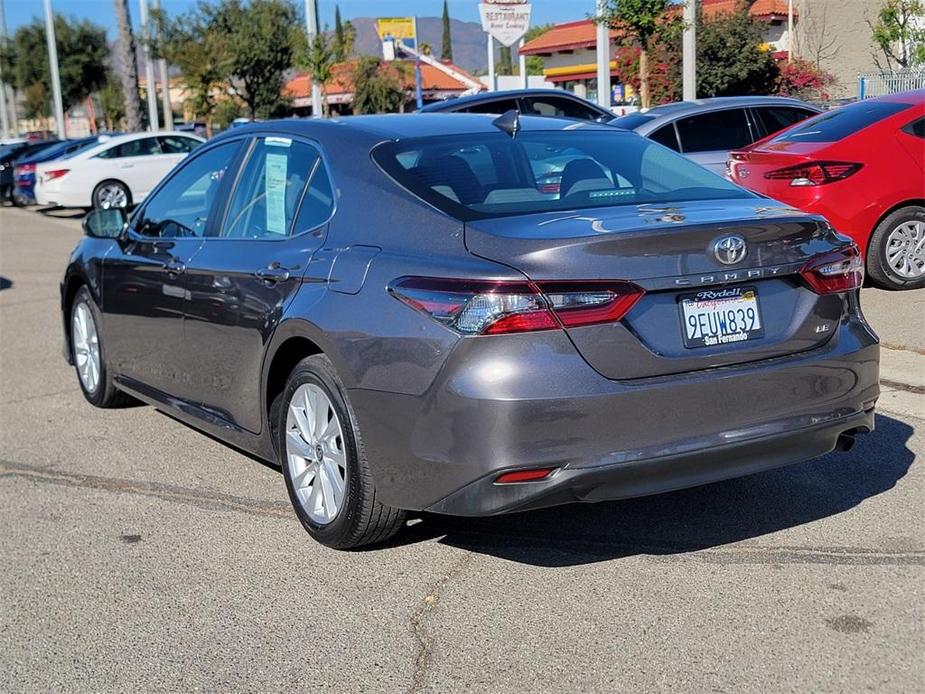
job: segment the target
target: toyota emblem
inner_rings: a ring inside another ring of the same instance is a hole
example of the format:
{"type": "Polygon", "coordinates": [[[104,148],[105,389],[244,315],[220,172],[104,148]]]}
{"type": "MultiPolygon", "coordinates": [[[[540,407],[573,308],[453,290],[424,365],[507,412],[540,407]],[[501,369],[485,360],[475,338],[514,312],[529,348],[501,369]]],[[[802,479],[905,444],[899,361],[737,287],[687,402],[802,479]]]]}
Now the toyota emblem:
{"type": "Polygon", "coordinates": [[[745,258],[747,254],[747,245],[745,239],[740,235],[730,235],[721,237],[714,242],[713,247],[713,251],[714,255],[719,262],[726,265],[731,265],[739,262],[745,258]]]}

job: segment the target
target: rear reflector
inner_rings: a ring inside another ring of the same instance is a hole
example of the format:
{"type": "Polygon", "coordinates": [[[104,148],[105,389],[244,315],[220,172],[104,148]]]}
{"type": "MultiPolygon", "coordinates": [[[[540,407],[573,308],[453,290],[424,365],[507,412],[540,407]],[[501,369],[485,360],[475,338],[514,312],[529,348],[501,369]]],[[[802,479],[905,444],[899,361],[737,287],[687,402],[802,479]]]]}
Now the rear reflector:
{"type": "Polygon", "coordinates": [[[548,478],[557,468],[536,468],[538,469],[523,470],[504,473],[498,476],[495,481],[496,484],[505,484],[525,482],[538,481],[548,478]]]}
{"type": "Polygon", "coordinates": [[[558,281],[546,282],[492,281],[415,277],[404,277],[392,283],[388,289],[396,298],[447,326],[467,335],[492,335],[574,327],[620,321],[645,292],[634,284],[623,281],[558,281]]]}
{"type": "Polygon", "coordinates": [[[764,178],[771,180],[789,180],[791,186],[819,186],[842,180],[852,175],[862,168],[862,164],[843,162],[811,162],[764,173],[764,178]]]}
{"type": "Polygon", "coordinates": [[[800,273],[804,280],[811,289],[818,294],[833,294],[858,289],[862,286],[864,277],[864,266],[859,249],[853,244],[840,250],[819,255],[812,258],[805,264],[800,273]]]}

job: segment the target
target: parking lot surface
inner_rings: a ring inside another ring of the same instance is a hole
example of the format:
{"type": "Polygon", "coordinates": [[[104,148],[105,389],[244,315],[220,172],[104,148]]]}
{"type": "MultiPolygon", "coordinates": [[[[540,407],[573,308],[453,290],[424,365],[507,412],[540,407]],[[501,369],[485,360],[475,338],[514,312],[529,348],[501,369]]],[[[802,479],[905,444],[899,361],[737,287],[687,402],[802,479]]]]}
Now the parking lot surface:
{"type": "Polygon", "coordinates": [[[75,217],[0,209],[0,650],[0,691],[407,691],[716,691],[908,692],[925,690],[925,472],[925,388],[920,387],[925,291],[894,293],[863,290],[866,315],[888,347],[894,400],[883,401],[875,433],[861,438],[854,450],[760,475],[645,499],[569,507],[491,519],[418,518],[388,546],[350,553],[325,549],[308,538],[290,509],[280,473],[145,406],[103,412],[87,405],[63,356],[57,282],[80,231],[75,217]]]}

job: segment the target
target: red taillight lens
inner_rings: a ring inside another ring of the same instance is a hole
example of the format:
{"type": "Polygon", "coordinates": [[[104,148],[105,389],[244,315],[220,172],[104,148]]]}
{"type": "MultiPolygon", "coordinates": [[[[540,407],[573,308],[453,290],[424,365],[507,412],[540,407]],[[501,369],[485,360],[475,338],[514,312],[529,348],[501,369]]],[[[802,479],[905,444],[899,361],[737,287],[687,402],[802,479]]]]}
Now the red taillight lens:
{"type": "Polygon", "coordinates": [[[495,480],[495,484],[505,484],[525,482],[538,481],[547,479],[557,468],[537,468],[534,469],[514,471],[501,474],[495,480]]]}
{"type": "Polygon", "coordinates": [[[860,288],[863,284],[864,274],[863,260],[857,246],[853,244],[843,249],[813,257],[801,269],[800,274],[811,289],[818,294],[830,294],[843,292],[860,288]]]}
{"type": "Polygon", "coordinates": [[[789,180],[791,186],[819,186],[842,180],[854,174],[862,168],[862,164],[842,162],[811,162],[764,173],[764,178],[771,180],[789,180]]]}
{"type": "Polygon", "coordinates": [[[56,170],[51,170],[43,172],[43,181],[47,182],[64,176],[69,173],[69,169],[60,169],[56,170]]]}
{"type": "Polygon", "coordinates": [[[621,320],[645,292],[630,282],[536,282],[478,281],[415,277],[405,277],[394,282],[389,288],[396,298],[463,334],[476,335],[502,334],[581,326],[621,320]]]}

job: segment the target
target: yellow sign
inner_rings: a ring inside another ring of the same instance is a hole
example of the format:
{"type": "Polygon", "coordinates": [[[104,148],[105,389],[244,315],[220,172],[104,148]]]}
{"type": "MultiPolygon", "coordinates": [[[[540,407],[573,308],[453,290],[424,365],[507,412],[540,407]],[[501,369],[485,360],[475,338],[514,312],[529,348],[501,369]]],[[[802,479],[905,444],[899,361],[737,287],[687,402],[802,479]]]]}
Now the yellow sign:
{"type": "Polygon", "coordinates": [[[377,30],[380,39],[384,39],[387,36],[397,40],[399,39],[407,45],[415,46],[416,38],[416,23],[414,17],[391,17],[387,18],[378,18],[376,22],[377,30]]]}

